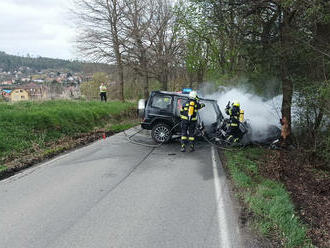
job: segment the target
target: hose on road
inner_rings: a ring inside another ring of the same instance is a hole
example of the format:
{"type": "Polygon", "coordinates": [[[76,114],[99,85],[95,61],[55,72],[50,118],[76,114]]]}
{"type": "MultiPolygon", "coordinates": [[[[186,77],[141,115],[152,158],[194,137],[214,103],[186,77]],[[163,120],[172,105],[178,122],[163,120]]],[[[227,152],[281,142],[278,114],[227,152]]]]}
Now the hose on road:
{"type": "MultiPolygon", "coordinates": [[[[154,148],[158,148],[165,144],[164,142],[160,143],[156,145],[153,145],[142,142],[137,141],[133,139],[132,138],[143,131],[142,127],[141,129],[130,135],[125,132],[127,131],[124,131],[124,134],[127,138],[130,143],[147,147],[154,148]]],[[[217,144],[212,142],[211,140],[206,137],[204,133],[201,134],[203,135],[201,135],[206,142],[213,146],[214,146],[219,149],[229,151],[240,150],[244,148],[245,146],[238,147],[234,149],[235,148],[229,148],[218,145],[217,144]]],[[[180,124],[182,123],[180,122],[176,124],[170,131],[171,132],[180,124]]]]}
{"type": "MultiPolygon", "coordinates": [[[[134,136],[143,131],[142,127],[141,129],[131,135],[128,135],[125,130],[124,133],[127,138],[129,142],[134,144],[143,146],[153,148],[158,148],[162,146],[162,145],[166,143],[164,142],[160,143],[156,145],[153,145],[137,141],[132,139],[134,136]]],[[[175,125],[174,126],[170,131],[170,133],[180,124],[182,123],[180,122],[175,125]]]]}

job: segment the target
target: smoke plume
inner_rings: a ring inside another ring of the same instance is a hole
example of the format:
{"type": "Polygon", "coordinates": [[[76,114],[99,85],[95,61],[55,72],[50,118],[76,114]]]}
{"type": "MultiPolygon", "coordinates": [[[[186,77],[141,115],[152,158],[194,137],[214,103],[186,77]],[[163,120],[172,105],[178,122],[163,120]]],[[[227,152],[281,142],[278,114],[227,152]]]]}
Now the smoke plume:
{"type": "Polygon", "coordinates": [[[279,131],[280,109],[281,108],[282,96],[278,96],[273,98],[269,100],[265,100],[261,97],[250,93],[243,89],[235,88],[229,88],[223,87],[218,89],[216,93],[206,95],[203,97],[217,100],[219,107],[225,118],[228,117],[225,113],[225,109],[228,102],[230,101],[231,103],[237,99],[240,103],[241,109],[244,110],[245,118],[251,126],[252,130],[252,141],[258,142],[262,142],[267,139],[277,135],[274,133],[279,131]]]}

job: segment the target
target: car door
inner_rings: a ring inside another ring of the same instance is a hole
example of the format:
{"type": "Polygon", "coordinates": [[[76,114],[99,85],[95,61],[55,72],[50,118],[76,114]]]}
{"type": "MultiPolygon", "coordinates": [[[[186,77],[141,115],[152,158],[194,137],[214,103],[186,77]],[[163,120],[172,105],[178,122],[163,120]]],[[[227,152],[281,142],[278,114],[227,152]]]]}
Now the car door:
{"type": "Polygon", "coordinates": [[[149,111],[148,109],[149,116],[153,119],[157,118],[158,119],[160,118],[169,121],[173,122],[173,97],[169,95],[157,94],[155,94],[151,99],[151,101],[149,105],[149,111]]]}
{"type": "Polygon", "coordinates": [[[180,111],[183,103],[184,104],[188,99],[188,97],[180,96],[175,96],[174,99],[174,111],[175,109],[174,119],[175,125],[177,125],[176,131],[180,132],[181,128],[179,124],[181,122],[180,113],[180,111]]]}

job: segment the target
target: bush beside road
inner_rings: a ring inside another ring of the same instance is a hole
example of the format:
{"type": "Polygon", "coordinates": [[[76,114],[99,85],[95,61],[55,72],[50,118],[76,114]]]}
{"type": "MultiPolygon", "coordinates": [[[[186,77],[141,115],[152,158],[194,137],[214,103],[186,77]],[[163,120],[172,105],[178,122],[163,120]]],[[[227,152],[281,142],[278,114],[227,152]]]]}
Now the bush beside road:
{"type": "Polygon", "coordinates": [[[135,103],[108,102],[62,101],[46,101],[44,102],[21,102],[13,104],[4,103],[0,103],[0,175],[9,171],[18,170],[72,148],[77,146],[86,144],[102,137],[104,134],[109,135],[129,128],[137,124],[135,103]]]}

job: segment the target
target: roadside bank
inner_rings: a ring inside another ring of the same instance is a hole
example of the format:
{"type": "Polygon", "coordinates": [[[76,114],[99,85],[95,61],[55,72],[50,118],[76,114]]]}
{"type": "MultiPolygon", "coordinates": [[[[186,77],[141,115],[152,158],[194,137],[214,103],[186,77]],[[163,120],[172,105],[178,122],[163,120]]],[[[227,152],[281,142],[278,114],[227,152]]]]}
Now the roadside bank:
{"type": "Polygon", "coordinates": [[[48,159],[66,151],[80,147],[99,139],[127,129],[138,124],[134,103],[110,102],[106,103],[96,102],[74,101],[47,101],[45,102],[22,102],[13,104],[1,103],[0,106],[0,179],[10,176],[21,170],[48,159]]]}
{"type": "MultiPolygon", "coordinates": [[[[273,151],[257,147],[251,147],[243,150],[235,149],[221,153],[224,165],[235,188],[236,194],[242,204],[243,208],[241,216],[241,221],[250,228],[254,229],[258,233],[272,241],[274,247],[314,247],[312,243],[318,247],[327,247],[315,237],[311,236],[312,225],[304,220],[298,211],[296,203],[293,196],[298,193],[287,188],[285,182],[267,176],[264,172],[266,168],[273,165],[274,161],[270,161],[268,157],[273,151]]],[[[306,198],[311,197],[306,194],[306,198]]]]}

